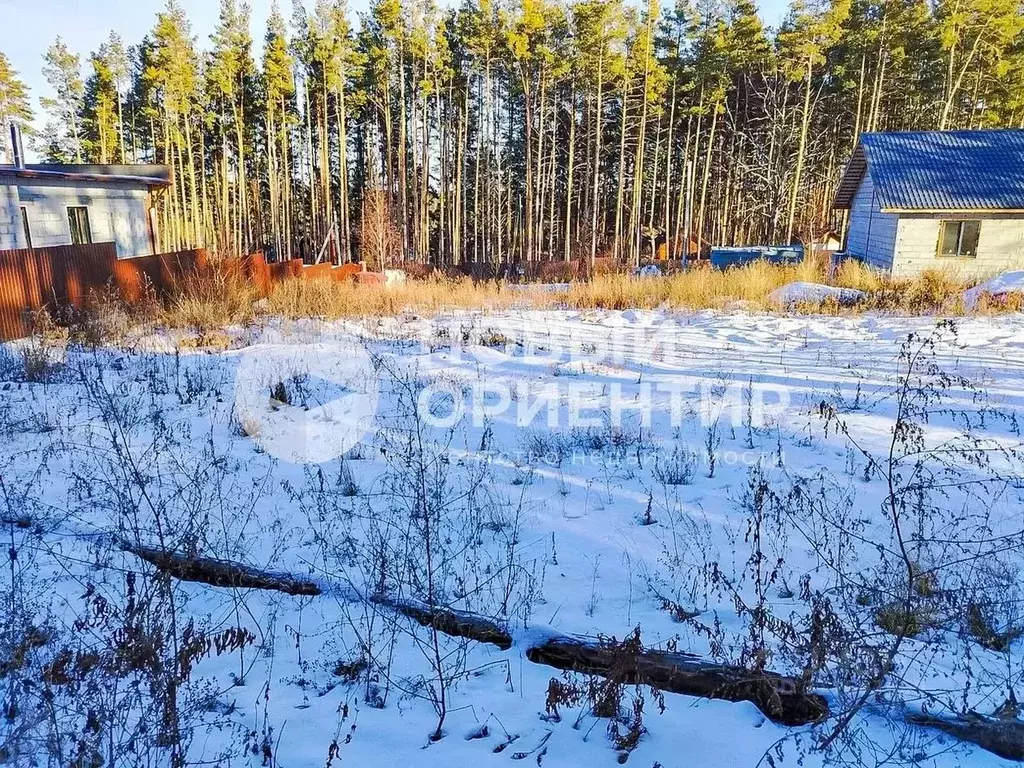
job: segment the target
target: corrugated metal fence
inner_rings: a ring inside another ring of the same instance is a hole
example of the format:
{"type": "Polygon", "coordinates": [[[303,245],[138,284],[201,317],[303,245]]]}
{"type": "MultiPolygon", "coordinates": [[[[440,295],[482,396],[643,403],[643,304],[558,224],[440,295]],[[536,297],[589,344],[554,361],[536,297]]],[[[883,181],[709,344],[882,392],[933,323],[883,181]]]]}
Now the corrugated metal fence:
{"type": "Polygon", "coordinates": [[[268,296],[274,284],[293,278],[384,283],[384,274],[362,272],[360,265],[348,264],[336,267],[330,264],[304,265],[301,259],[269,264],[260,252],[240,258],[220,260],[214,267],[206,251],[202,249],[119,260],[113,242],[90,245],[0,251],[0,342],[31,335],[35,314],[44,308],[58,315],[68,307],[80,308],[92,292],[113,290],[125,301],[136,302],[148,297],[163,297],[191,277],[211,277],[214,271],[250,282],[261,296],[268,296]]]}
{"type": "Polygon", "coordinates": [[[0,251],[0,340],[10,340],[30,335],[33,325],[33,315],[43,309],[57,312],[68,307],[80,308],[91,292],[114,289],[127,301],[137,301],[148,295],[162,295],[187,276],[205,268],[208,262],[205,251],[197,250],[118,260],[114,243],[61,246],[50,248],[0,251]]]}

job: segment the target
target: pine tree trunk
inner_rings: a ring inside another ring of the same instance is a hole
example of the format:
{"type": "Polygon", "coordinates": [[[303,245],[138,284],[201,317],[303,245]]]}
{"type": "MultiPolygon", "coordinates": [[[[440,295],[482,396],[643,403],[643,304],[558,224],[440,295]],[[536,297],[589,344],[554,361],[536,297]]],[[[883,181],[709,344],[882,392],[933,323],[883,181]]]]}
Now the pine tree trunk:
{"type": "Polygon", "coordinates": [[[786,244],[792,242],[795,220],[806,150],[807,137],[810,119],[810,112],[812,81],[812,60],[808,57],[801,128],[789,208],[787,227],[786,244]]]}

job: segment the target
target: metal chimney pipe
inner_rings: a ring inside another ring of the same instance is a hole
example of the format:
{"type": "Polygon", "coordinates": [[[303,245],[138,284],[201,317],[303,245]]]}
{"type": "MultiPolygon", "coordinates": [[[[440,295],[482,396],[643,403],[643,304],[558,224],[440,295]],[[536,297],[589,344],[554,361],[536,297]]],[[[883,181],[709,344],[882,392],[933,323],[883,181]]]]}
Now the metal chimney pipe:
{"type": "Polygon", "coordinates": [[[25,164],[24,148],[20,126],[13,119],[10,123],[10,131],[13,159],[13,163],[16,168],[24,168],[25,164]]]}

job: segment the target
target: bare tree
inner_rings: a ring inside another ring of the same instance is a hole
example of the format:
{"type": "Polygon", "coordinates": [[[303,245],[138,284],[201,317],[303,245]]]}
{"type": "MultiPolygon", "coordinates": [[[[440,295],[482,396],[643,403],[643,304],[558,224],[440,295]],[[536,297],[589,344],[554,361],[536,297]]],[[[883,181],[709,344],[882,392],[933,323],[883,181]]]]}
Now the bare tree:
{"type": "Polygon", "coordinates": [[[362,259],[370,269],[382,271],[402,260],[401,233],[395,223],[386,194],[379,188],[367,190],[363,197],[359,230],[360,252],[362,259]]]}

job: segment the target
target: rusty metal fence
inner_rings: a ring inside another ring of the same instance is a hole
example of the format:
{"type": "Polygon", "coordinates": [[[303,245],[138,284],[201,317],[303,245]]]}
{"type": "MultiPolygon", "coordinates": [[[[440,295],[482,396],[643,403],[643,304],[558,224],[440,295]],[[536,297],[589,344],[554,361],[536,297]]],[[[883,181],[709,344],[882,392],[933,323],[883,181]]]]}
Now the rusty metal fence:
{"type": "Polygon", "coordinates": [[[269,264],[261,253],[212,262],[206,251],[200,249],[118,260],[113,242],[48,248],[0,251],[0,342],[20,338],[32,334],[36,315],[44,309],[59,317],[66,308],[81,309],[91,294],[110,290],[122,300],[132,303],[148,298],[162,299],[191,278],[210,278],[216,273],[245,281],[255,288],[258,295],[268,296],[276,283],[291,279],[327,279],[340,282],[384,283],[384,274],[364,272],[361,265],[351,263],[339,266],[329,264],[305,265],[300,259],[269,264]]]}
{"type": "Polygon", "coordinates": [[[57,313],[69,307],[81,308],[91,293],[113,289],[126,301],[137,301],[148,295],[163,295],[188,275],[206,268],[208,261],[205,251],[197,250],[118,260],[114,243],[60,246],[49,248],[0,251],[0,340],[17,339],[31,334],[35,315],[44,309],[57,313]]]}

